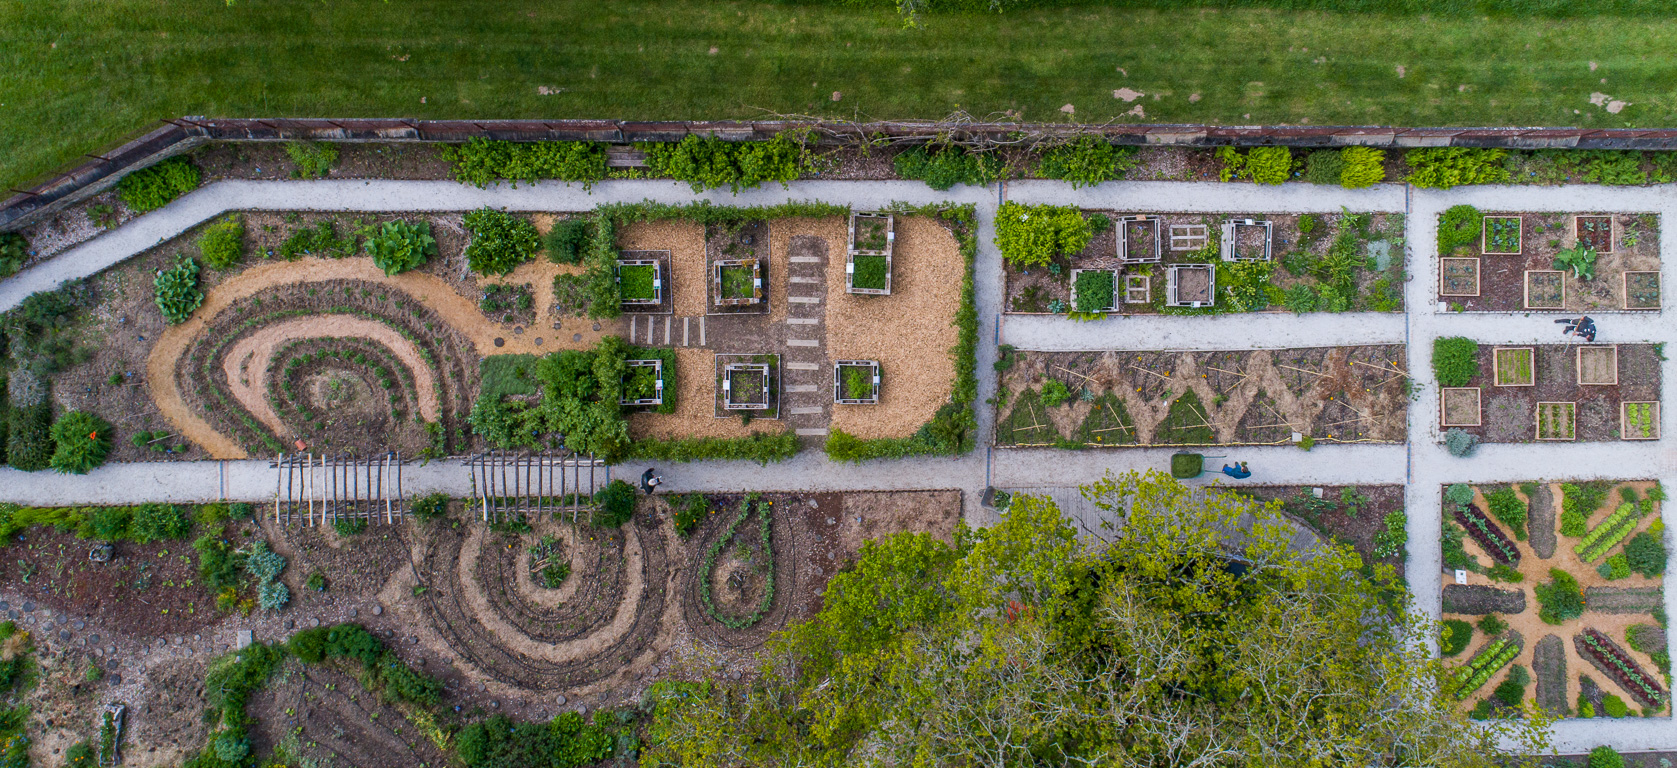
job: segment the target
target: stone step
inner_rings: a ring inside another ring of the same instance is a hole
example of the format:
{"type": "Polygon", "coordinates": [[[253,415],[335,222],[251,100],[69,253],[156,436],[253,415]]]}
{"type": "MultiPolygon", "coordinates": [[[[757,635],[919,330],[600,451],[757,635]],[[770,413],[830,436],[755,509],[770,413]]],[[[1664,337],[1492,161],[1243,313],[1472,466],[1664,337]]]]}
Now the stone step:
{"type": "Polygon", "coordinates": [[[802,428],[795,430],[795,434],[801,436],[825,436],[830,432],[825,428],[802,428]]]}
{"type": "Polygon", "coordinates": [[[788,393],[812,393],[818,390],[817,385],[786,385],[784,389],[788,393]]]}
{"type": "Polygon", "coordinates": [[[818,284],[822,282],[820,278],[793,276],[789,278],[789,282],[796,284],[818,284]]]}
{"type": "Polygon", "coordinates": [[[819,347],[821,342],[814,340],[791,339],[786,342],[787,345],[791,347],[819,347]]]}
{"type": "Polygon", "coordinates": [[[816,318],[789,318],[785,321],[790,325],[814,325],[819,324],[820,320],[816,318]]]}
{"type": "Polygon", "coordinates": [[[794,264],[801,263],[818,264],[822,262],[821,257],[805,256],[793,256],[789,258],[789,262],[794,264]]]}
{"type": "Polygon", "coordinates": [[[819,370],[820,367],[815,363],[789,362],[784,364],[788,370],[812,371],[819,370]]]}
{"type": "Polygon", "coordinates": [[[790,296],[786,299],[789,303],[810,304],[817,304],[821,302],[821,297],[797,296],[790,296]]]}
{"type": "Polygon", "coordinates": [[[788,409],[791,415],[817,415],[822,413],[823,409],[819,407],[796,407],[788,409]]]}

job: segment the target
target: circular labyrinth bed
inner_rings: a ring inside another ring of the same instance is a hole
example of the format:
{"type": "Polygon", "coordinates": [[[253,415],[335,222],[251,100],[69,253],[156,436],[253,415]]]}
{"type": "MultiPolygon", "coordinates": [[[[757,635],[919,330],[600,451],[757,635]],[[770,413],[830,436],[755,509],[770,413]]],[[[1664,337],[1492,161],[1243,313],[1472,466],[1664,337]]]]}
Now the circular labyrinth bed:
{"type": "Polygon", "coordinates": [[[299,438],[312,451],[369,455],[393,448],[416,454],[446,438],[450,450],[464,450],[465,416],[470,407],[477,356],[469,342],[412,296],[387,286],[352,279],[275,287],[235,302],[211,319],[178,361],[173,375],[186,403],[217,429],[253,453],[291,451],[299,438]]]}
{"type": "Polygon", "coordinates": [[[683,613],[687,624],[700,639],[727,647],[746,648],[761,646],[771,633],[785,627],[797,581],[796,563],[790,544],[794,539],[794,515],[789,512],[792,504],[804,503],[793,496],[777,495],[706,496],[713,513],[707,516],[708,523],[696,532],[689,548],[692,555],[684,581],[683,613]]]}
{"type": "Polygon", "coordinates": [[[602,529],[543,520],[531,534],[509,534],[492,531],[480,523],[430,532],[417,570],[424,589],[421,603],[430,622],[455,653],[483,673],[503,683],[536,690],[561,690],[583,686],[608,678],[640,657],[657,638],[665,611],[672,563],[662,525],[649,514],[639,514],[621,529],[602,529]],[[570,574],[558,590],[536,585],[530,578],[530,547],[555,531],[564,539],[570,574]]]}

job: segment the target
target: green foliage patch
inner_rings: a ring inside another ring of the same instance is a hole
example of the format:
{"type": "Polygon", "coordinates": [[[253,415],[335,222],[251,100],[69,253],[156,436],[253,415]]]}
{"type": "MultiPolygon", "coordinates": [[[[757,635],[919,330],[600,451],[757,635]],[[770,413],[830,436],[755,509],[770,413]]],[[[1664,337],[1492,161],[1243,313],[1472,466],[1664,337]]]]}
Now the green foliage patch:
{"type": "Polygon", "coordinates": [[[1434,374],[1441,387],[1464,387],[1479,373],[1478,352],[1478,343],[1465,337],[1448,337],[1434,339],[1432,363],[1434,374]]]}
{"type": "Polygon", "coordinates": [[[237,214],[232,214],[206,226],[196,242],[205,263],[214,269],[227,269],[233,266],[244,256],[244,222],[237,214]]]}
{"type": "Polygon", "coordinates": [[[80,411],[69,411],[62,416],[50,427],[54,448],[49,464],[56,471],[67,474],[83,474],[103,464],[113,444],[112,426],[103,419],[91,413],[80,411]]]}
{"type": "Polygon", "coordinates": [[[1004,165],[1000,157],[994,153],[970,151],[956,145],[939,149],[926,146],[916,146],[903,151],[892,159],[898,176],[905,179],[924,181],[929,187],[940,191],[947,190],[958,184],[981,186],[997,181],[1002,177],[1004,165]]]}
{"type": "Polygon", "coordinates": [[[1084,135],[1066,144],[1053,147],[1044,152],[1037,170],[1041,177],[1068,181],[1076,188],[1122,179],[1138,161],[1136,148],[1116,146],[1100,137],[1084,135]]]}
{"type": "Polygon", "coordinates": [[[372,231],[363,243],[364,250],[386,275],[393,275],[423,266],[427,260],[437,253],[437,242],[431,234],[430,223],[426,221],[411,222],[403,220],[388,221],[372,231]]]}
{"type": "Polygon", "coordinates": [[[1016,267],[1027,268],[1048,265],[1056,256],[1074,254],[1082,251],[1093,237],[1092,227],[1078,210],[1070,206],[1028,205],[1009,201],[1002,204],[997,211],[995,241],[1004,258],[1016,267]]]}
{"type": "Polygon", "coordinates": [[[117,188],[119,197],[127,207],[136,212],[141,213],[157,209],[198,187],[200,183],[200,170],[186,157],[175,157],[126,175],[118,182],[117,188]]]}
{"type": "Polygon", "coordinates": [[[182,254],[174,266],[160,271],[154,279],[155,301],[166,322],[172,325],[184,323],[203,302],[203,295],[198,286],[199,266],[196,260],[182,254]]]}
{"type": "Polygon", "coordinates": [[[473,137],[463,145],[443,147],[439,152],[441,159],[453,163],[452,172],[456,180],[482,188],[498,180],[532,183],[545,179],[582,183],[585,189],[606,176],[606,153],[604,145],[596,142],[576,141],[513,142],[473,137]]]}
{"type": "Polygon", "coordinates": [[[469,265],[474,272],[484,275],[505,275],[521,264],[533,258],[540,248],[539,236],[533,224],[523,218],[489,208],[484,208],[467,213],[462,222],[472,237],[465,250],[469,265]]]}
{"type": "Polygon", "coordinates": [[[646,164],[652,174],[688,182],[695,192],[727,186],[734,192],[755,187],[766,181],[778,181],[784,186],[813,168],[813,160],[802,142],[789,132],[781,132],[768,141],[733,142],[710,136],[689,135],[674,143],[653,143],[636,145],[646,154],[646,164]]]}

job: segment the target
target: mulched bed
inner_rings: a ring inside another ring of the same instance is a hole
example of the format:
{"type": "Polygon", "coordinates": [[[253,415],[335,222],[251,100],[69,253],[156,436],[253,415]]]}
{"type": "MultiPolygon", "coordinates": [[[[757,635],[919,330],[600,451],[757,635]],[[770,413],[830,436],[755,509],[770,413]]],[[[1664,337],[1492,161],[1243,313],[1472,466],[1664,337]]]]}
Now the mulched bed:
{"type": "Polygon", "coordinates": [[[744,222],[737,226],[706,225],[705,308],[706,314],[747,315],[769,313],[768,287],[772,284],[769,273],[769,224],[763,221],[744,222]],[[758,303],[750,304],[717,305],[717,301],[721,298],[715,279],[715,264],[719,261],[757,259],[761,284],[758,303]]]}
{"type": "Polygon", "coordinates": [[[1570,271],[1563,277],[1565,306],[1551,311],[1596,311],[1625,309],[1622,273],[1660,270],[1659,225],[1657,214],[1505,213],[1484,211],[1485,216],[1520,218],[1523,228],[1519,255],[1484,255],[1480,239],[1450,255],[1479,258],[1479,297],[1438,296],[1439,303],[1470,311],[1524,311],[1526,307],[1526,270],[1553,270],[1556,253],[1575,242],[1571,232],[1574,216],[1605,218],[1609,216],[1614,220],[1614,252],[1598,254],[1594,279],[1586,282],[1574,277],[1570,271]]]}
{"type": "Polygon", "coordinates": [[[1445,584],[1442,593],[1443,613],[1481,615],[1493,613],[1502,614],[1519,614],[1526,610],[1525,591],[1503,589],[1482,585],[1445,584]]]}
{"type": "MultiPolygon", "coordinates": [[[[690,629],[703,641],[734,648],[759,648],[773,632],[783,629],[793,618],[797,594],[809,577],[800,574],[803,557],[795,549],[806,521],[841,513],[841,494],[762,494],[759,503],[772,511],[772,566],[775,588],[769,610],[753,626],[736,628],[724,625],[706,610],[699,595],[700,580],[711,580],[712,599],[723,614],[739,620],[755,611],[766,587],[765,570],[744,567],[737,557],[742,548],[760,548],[759,512],[755,509],[735,530],[732,540],[723,544],[709,572],[703,568],[705,555],[736,517],[744,495],[705,495],[713,514],[689,538],[682,612],[690,629]],[[735,593],[723,574],[737,570],[748,575],[742,591],[735,593]]],[[[753,551],[753,559],[763,556],[760,551],[753,551]]]]}
{"type": "Polygon", "coordinates": [[[1460,428],[1488,442],[1511,443],[1534,442],[1536,437],[1536,403],[1541,402],[1576,402],[1576,441],[1583,442],[1620,440],[1620,402],[1650,402],[1659,400],[1662,376],[1659,353],[1652,344],[1618,344],[1618,385],[1578,385],[1576,366],[1578,344],[1535,345],[1535,386],[1511,387],[1493,387],[1493,345],[1480,345],[1478,354],[1479,372],[1467,385],[1481,388],[1482,415],[1481,426],[1460,428]]]}
{"type": "Polygon", "coordinates": [[[380,696],[367,692],[354,676],[333,668],[337,663],[306,665],[291,659],[247,704],[247,711],[258,723],[253,730],[253,753],[266,754],[283,741],[293,744],[304,757],[333,765],[350,765],[371,768],[408,768],[421,765],[446,766],[447,758],[399,709],[384,702],[380,696]]]}
{"type": "Polygon", "coordinates": [[[1557,541],[1556,515],[1552,491],[1548,483],[1531,483],[1524,487],[1534,489],[1530,494],[1527,526],[1528,532],[1528,543],[1538,557],[1542,559],[1549,559],[1554,557],[1557,541]]]}
{"type": "Polygon", "coordinates": [[[1351,546],[1366,562],[1392,565],[1400,577],[1405,573],[1405,555],[1377,559],[1375,555],[1375,535],[1385,529],[1384,517],[1387,513],[1404,510],[1404,487],[1391,485],[1329,486],[1244,486],[1229,489],[1265,502],[1280,499],[1287,514],[1334,541],[1351,546]],[[1342,502],[1342,492],[1348,488],[1362,496],[1367,497],[1367,501],[1357,506],[1355,515],[1350,514],[1350,508],[1342,502]],[[1322,496],[1319,500],[1312,491],[1317,487],[1322,489],[1322,496]]]}
{"type": "Polygon", "coordinates": [[[1590,611],[1615,614],[1651,613],[1664,607],[1662,588],[1606,587],[1587,587],[1585,591],[1585,601],[1590,611]]]}
{"type": "Polygon", "coordinates": [[[1536,700],[1539,706],[1556,715],[1561,715],[1569,711],[1565,644],[1559,636],[1547,635],[1538,641],[1533,648],[1532,671],[1536,686],[1536,700]]]}

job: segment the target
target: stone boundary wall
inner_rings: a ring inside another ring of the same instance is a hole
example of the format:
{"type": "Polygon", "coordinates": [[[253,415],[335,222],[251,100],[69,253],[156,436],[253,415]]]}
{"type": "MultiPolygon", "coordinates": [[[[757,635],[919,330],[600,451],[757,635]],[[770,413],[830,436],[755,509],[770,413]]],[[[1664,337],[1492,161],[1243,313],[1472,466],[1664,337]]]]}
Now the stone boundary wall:
{"type": "Polygon", "coordinates": [[[1215,126],[1184,124],[1136,124],[1114,125],[898,122],[852,123],[801,122],[536,120],[292,119],[286,118],[212,119],[185,117],[166,121],[160,127],[109,151],[88,156],[88,161],[31,189],[18,191],[0,204],[0,231],[16,229],[113,186],[125,174],[214,141],[462,142],[474,137],[516,141],[588,140],[616,144],[679,140],[688,135],[708,135],[734,141],[766,140],[785,130],[812,127],[823,143],[840,143],[878,134],[904,141],[951,133],[969,140],[993,139],[1006,144],[1016,142],[1021,133],[1037,137],[1100,135],[1117,144],[1214,147],[1223,145],[1246,146],[1334,147],[1355,145],[1397,148],[1453,146],[1522,149],[1559,148],[1652,150],[1677,149],[1677,130],[1551,128],[1407,128],[1375,126],[1215,126]]]}

